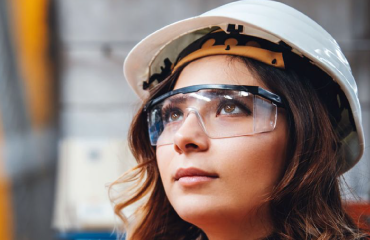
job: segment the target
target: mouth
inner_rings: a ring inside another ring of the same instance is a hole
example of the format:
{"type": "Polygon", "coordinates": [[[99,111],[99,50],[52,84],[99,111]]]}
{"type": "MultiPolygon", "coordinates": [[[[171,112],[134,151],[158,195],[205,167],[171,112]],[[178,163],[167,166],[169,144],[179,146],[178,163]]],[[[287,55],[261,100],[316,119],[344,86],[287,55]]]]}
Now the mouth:
{"type": "Polygon", "coordinates": [[[175,181],[177,181],[183,185],[186,186],[190,186],[201,183],[206,182],[219,178],[219,176],[215,173],[207,172],[200,169],[194,168],[185,168],[187,169],[180,168],[176,173],[174,177],[175,181]]]}

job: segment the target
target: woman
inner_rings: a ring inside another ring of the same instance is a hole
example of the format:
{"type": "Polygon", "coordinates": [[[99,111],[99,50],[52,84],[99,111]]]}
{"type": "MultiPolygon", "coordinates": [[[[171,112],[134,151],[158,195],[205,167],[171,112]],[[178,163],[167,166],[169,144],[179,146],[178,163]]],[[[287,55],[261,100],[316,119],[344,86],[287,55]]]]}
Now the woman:
{"type": "Polygon", "coordinates": [[[125,76],[135,92],[143,99],[143,103],[132,123],[129,137],[130,147],[139,165],[125,174],[116,183],[134,183],[116,203],[115,212],[125,221],[128,239],[297,239],[367,239],[367,235],[360,230],[345,212],[341,200],[338,178],[362,157],[364,141],[360,109],[354,80],[347,62],[336,43],[328,33],[306,16],[287,6],[273,1],[247,0],[224,5],[200,16],[175,23],[160,30],[147,37],[132,50],[125,61],[125,76]],[[140,200],[141,204],[129,225],[121,210],[140,200]]]}

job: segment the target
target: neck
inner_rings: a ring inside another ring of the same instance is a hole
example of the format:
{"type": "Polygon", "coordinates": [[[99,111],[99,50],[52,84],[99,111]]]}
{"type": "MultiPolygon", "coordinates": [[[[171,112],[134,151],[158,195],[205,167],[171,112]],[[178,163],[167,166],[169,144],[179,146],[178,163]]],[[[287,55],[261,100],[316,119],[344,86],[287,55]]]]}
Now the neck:
{"type": "Polygon", "coordinates": [[[226,239],[235,240],[253,240],[262,239],[272,234],[273,230],[273,226],[270,215],[268,213],[267,209],[260,209],[254,214],[249,214],[245,218],[241,219],[231,219],[226,217],[222,219],[218,219],[207,224],[205,223],[199,226],[207,236],[209,240],[222,240],[226,239]]]}

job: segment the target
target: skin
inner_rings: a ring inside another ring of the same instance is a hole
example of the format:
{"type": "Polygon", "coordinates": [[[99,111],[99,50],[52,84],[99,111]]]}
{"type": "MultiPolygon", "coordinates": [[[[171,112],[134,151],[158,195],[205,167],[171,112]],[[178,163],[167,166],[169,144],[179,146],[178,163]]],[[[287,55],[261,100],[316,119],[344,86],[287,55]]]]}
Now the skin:
{"type": "MultiPolygon", "coordinates": [[[[170,202],[180,217],[202,229],[207,235],[210,240],[227,239],[255,239],[268,236],[272,231],[272,223],[268,204],[265,200],[281,178],[285,159],[288,138],[286,121],[284,111],[279,109],[276,128],[270,132],[257,134],[250,136],[236,137],[217,139],[210,139],[200,127],[194,114],[190,114],[182,126],[176,133],[174,143],[170,145],[158,146],[156,153],[160,174],[166,194],[170,202]],[[185,186],[174,178],[177,169],[193,167],[219,175],[218,177],[205,182],[189,186],[185,186]]],[[[260,86],[269,90],[261,81],[252,76],[245,64],[238,60],[232,60],[227,56],[218,55],[206,57],[195,61],[185,67],[175,85],[175,89],[198,84],[227,84],[260,86]]]]}

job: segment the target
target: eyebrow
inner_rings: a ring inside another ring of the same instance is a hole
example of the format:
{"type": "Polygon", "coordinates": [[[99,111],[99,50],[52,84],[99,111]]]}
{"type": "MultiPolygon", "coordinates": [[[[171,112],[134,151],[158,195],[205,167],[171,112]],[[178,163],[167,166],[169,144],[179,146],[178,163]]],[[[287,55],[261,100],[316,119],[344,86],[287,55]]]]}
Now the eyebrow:
{"type": "MultiPolygon", "coordinates": [[[[175,95],[171,97],[170,100],[171,102],[176,104],[185,103],[188,99],[180,95],[175,95]]],[[[169,99],[167,99],[163,102],[167,102],[165,101],[169,99]]]]}

